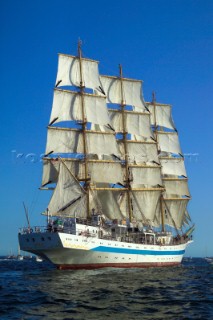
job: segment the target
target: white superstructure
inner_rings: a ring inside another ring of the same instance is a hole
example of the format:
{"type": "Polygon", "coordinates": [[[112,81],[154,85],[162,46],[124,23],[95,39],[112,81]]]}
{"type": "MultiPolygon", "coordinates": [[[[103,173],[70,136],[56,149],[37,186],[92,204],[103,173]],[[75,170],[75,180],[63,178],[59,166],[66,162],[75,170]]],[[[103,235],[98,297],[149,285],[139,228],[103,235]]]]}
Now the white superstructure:
{"type": "Polygon", "coordinates": [[[22,230],[19,236],[22,250],[28,251],[47,259],[56,265],[60,269],[78,269],[83,268],[87,269],[109,267],[154,267],[173,266],[181,263],[186,247],[191,241],[187,241],[183,238],[177,240],[176,244],[169,233],[160,234],[154,233],[150,230],[142,233],[138,232],[134,232],[126,233],[125,227],[121,225],[117,225],[117,229],[115,232],[116,226],[112,227],[114,231],[110,234],[100,226],[90,226],[76,223],[75,219],[72,219],[72,225],[68,234],[66,230],[53,231],[55,229],[43,231],[37,228],[35,231],[22,230]]]}

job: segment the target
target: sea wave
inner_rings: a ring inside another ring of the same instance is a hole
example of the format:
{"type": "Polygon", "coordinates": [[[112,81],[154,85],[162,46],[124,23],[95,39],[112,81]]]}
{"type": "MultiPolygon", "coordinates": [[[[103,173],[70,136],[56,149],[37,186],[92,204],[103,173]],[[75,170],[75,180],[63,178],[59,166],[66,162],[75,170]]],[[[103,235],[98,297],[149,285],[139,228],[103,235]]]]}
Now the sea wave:
{"type": "Polygon", "coordinates": [[[47,262],[37,263],[33,260],[14,261],[1,258],[0,263],[0,303],[3,307],[0,311],[0,318],[4,320],[11,319],[22,319],[26,320],[47,319],[65,320],[69,319],[103,319],[123,320],[130,319],[168,319],[213,319],[213,308],[212,304],[213,298],[213,266],[202,259],[186,259],[180,267],[139,269],[120,269],[110,268],[95,270],[61,271],[57,270],[47,262]]]}

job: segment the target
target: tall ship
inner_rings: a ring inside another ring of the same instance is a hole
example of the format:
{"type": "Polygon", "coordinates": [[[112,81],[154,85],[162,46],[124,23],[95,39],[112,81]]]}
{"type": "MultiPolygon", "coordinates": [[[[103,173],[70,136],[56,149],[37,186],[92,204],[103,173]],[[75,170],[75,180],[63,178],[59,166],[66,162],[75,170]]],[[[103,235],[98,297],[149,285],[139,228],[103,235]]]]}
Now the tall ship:
{"type": "Polygon", "coordinates": [[[171,115],[171,105],[157,102],[153,92],[152,102],[145,102],[142,93],[142,81],[123,77],[122,65],[119,65],[118,76],[99,75],[98,61],[82,57],[81,43],[79,40],[77,56],[59,54],[57,77],[53,95],[53,103],[47,133],[46,151],[43,160],[43,172],[41,189],[52,193],[48,208],[44,211],[46,225],[32,227],[28,219],[27,227],[20,228],[18,237],[21,250],[30,252],[50,261],[59,269],[88,269],[108,267],[130,268],[135,267],[158,267],[180,265],[187,246],[192,242],[193,225],[186,207],[191,197],[188,187],[188,180],[184,164],[184,157],[180,147],[178,133],[171,115]]]}

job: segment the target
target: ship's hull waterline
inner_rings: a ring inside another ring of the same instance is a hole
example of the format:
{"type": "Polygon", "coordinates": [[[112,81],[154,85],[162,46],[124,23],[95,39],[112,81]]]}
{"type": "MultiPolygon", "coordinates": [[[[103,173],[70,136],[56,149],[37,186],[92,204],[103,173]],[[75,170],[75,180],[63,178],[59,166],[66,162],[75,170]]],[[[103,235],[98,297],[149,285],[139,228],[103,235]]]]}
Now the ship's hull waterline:
{"type": "Polygon", "coordinates": [[[40,256],[52,262],[59,269],[92,269],[109,267],[120,268],[138,268],[175,266],[180,264],[181,262],[187,246],[191,241],[176,245],[162,245],[130,243],[103,239],[57,232],[56,233],[44,232],[34,232],[27,234],[19,234],[19,241],[21,250],[27,251],[40,256]]]}

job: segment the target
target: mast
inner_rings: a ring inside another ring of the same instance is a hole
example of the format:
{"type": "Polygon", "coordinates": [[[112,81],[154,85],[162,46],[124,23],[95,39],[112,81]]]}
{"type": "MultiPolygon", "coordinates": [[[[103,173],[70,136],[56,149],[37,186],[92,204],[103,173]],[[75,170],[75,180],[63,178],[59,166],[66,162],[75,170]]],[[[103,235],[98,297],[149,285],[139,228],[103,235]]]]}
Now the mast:
{"type": "MultiPolygon", "coordinates": [[[[158,136],[157,131],[157,127],[156,110],[156,94],[154,90],[152,93],[152,103],[153,107],[154,123],[154,132],[157,144],[157,149],[159,153],[158,136]]],[[[160,206],[161,218],[162,228],[162,232],[165,232],[165,221],[164,217],[163,200],[163,196],[161,193],[160,200],[160,206]]]]}
{"type": "Polygon", "coordinates": [[[42,189],[54,189],[52,188],[44,188],[47,184],[56,183],[49,205],[49,208],[52,215],[71,217],[77,216],[84,219],[90,217],[90,207],[98,211],[100,210],[113,219],[128,217],[128,213],[121,211],[116,200],[124,198],[119,194],[121,189],[115,190],[111,184],[123,183],[123,171],[119,160],[121,155],[115,137],[115,132],[110,125],[111,122],[107,108],[105,95],[96,93],[101,84],[98,67],[98,61],[82,57],[81,44],[79,40],[77,56],[73,56],[64,54],[59,54],[58,69],[56,80],[56,87],[54,91],[52,109],[47,134],[47,139],[45,157],[43,161],[42,189]],[[63,125],[63,121],[72,121],[69,128],[63,125]],[[99,196],[103,200],[104,212],[102,209],[102,203],[99,203],[99,196]],[[61,161],[57,161],[59,157],[62,158],[64,154],[68,155],[61,161]],[[63,88],[67,86],[75,87],[77,90],[63,88]],[[107,197],[113,201],[105,201],[105,196],[109,196],[107,197]],[[81,127],[76,127],[73,123],[77,124],[81,127]],[[87,89],[93,91],[89,93],[87,89]],[[87,124],[92,124],[89,128],[87,124]],[[80,159],[78,155],[83,155],[80,159]],[[64,165],[60,165],[63,160],[64,165]]]}
{"type": "Polygon", "coordinates": [[[173,120],[171,110],[171,104],[164,104],[156,102],[155,94],[153,92],[152,101],[147,103],[151,116],[151,122],[157,143],[159,156],[159,160],[161,165],[161,175],[164,187],[164,191],[161,195],[158,212],[157,211],[158,218],[162,224],[162,231],[165,231],[165,225],[169,225],[175,228],[176,232],[181,229],[184,223],[186,209],[188,202],[191,199],[188,187],[188,181],[184,164],[184,160],[179,141],[178,133],[173,120]]]}
{"type": "Polygon", "coordinates": [[[152,103],[154,110],[153,109],[154,119],[154,130],[156,141],[158,142],[157,127],[156,112],[156,94],[153,90],[152,95],[152,103]]]}
{"type": "Polygon", "coordinates": [[[127,190],[127,199],[128,205],[129,219],[131,223],[132,217],[132,210],[130,194],[131,187],[130,182],[129,170],[128,155],[127,141],[126,137],[127,133],[126,126],[125,107],[124,93],[123,86],[123,77],[122,66],[120,63],[119,68],[120,77],[121,89],[121,98],[122,96],[121,105],[122,122],[123,130],[123,141],[124,145],[125,161],[125,174],[126,178],[125,182],[127,190]]]}
{"type": "Polygon", "coordinates": [[[84,96],[84,88],[85,88],[83,80],[82,67],[82,54],[81,45],[82,43],[80,39],[79,38],[78,45],[78,52],[80,71],[80,93],[81,97],[82,117],[82,125],[83,145],[84,161],[85,169],[85,173],[84,177],[85,187],[84,187],[87,194],[86,207],[87,213],[87,217],[88,219],[90,215],[89,204],[89,188],[88,169],[87,149],[86,140],[86,132],[87,120],[85,116],[84,96]]]}
{"type": "Polygon", "coordinates": [[[147,225],[154,221],[155,212],[162,188],[162,184],[159,161],[156,144],[150,124],[150,113],[146,108],[142,93],[142,80],[124,78],[122,74],[122,69],[120,65],[120,76],[116,77],[112,76],[101,76],[101,81],[104,91],[107,92],[107,103],[116,104],[116,106],[108,108],[112,126],[118,135],[116,139],[118,147],[122,156],[123,161],[121,160],[122,169],[125,179],[123,179],[125,191],[122,200],[118,199],[122,211],[126,213],[126,217],[131,220],[135,219],[142,222],[147,225]],[[131,110],[126,110],[126,105],[131,106],[131,110]],[[121,106],[118,110],[117,105],[121,106]]]}

